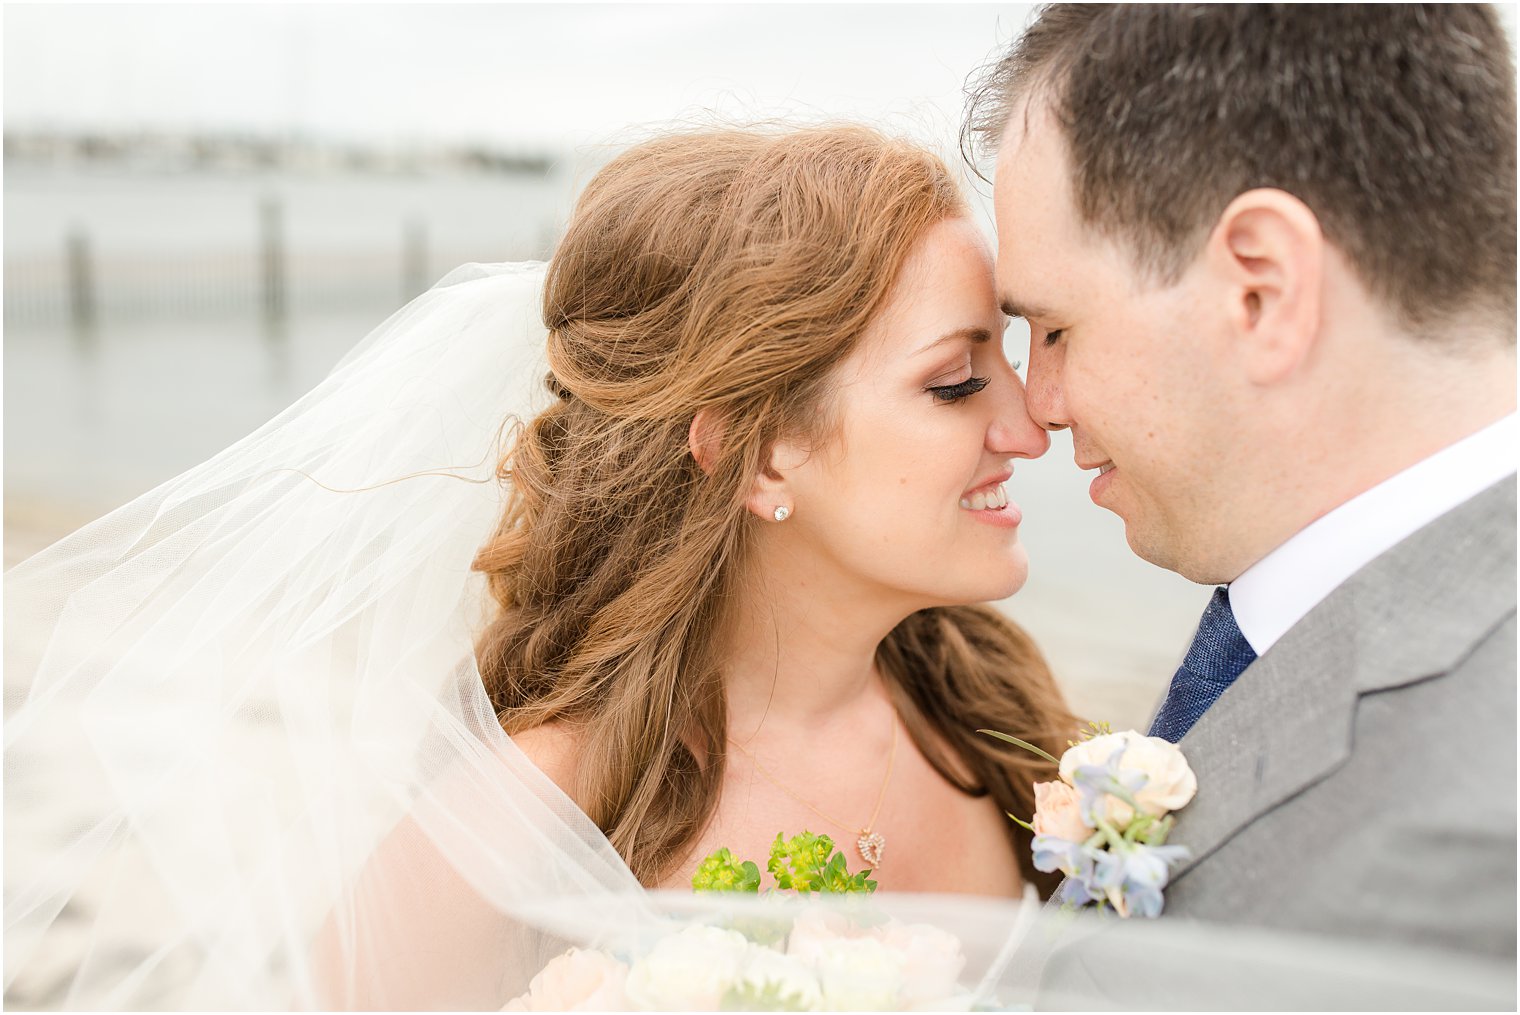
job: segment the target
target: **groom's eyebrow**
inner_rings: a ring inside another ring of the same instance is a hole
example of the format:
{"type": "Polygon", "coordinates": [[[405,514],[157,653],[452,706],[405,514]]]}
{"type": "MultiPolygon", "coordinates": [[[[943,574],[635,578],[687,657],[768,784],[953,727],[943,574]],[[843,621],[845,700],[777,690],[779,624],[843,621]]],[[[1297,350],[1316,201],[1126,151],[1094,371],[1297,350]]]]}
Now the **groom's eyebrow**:
{"type": "Polygon", "coordinates": [[[926,353],[948,343],[960,340],[968,340],[973,344],[983,344],[991,341],[992,335],[986,328],[974,327],[965,327],[945,334],[917,351],[914,355],[926,353]]]}
{"type": "Polygon", "coordinates": [[[1004,297],[1001,304],[1001,309],[1004,314],[1012,318],[1027,320],[1032,318],[1039,319],[1051,316],[1051,311],[1044,307],[1032,304],[1021,303],[1010,297],[1004,297]]]}

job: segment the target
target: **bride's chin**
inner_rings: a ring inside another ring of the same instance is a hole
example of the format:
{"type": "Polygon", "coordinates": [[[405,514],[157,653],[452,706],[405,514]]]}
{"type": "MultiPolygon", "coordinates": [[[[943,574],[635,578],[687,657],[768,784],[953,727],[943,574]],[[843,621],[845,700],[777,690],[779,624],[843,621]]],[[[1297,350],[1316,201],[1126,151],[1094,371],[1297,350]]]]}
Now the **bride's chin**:
{"type": "Polygon", "coordinates": [[[973,605],[996,602],[1010,598],[1019,592],[1027,582],[1028,574],[1027,557],[1022,547],[1016,547],[1013,552],[996,563],[986,560],[980,561],[977,576],[979,580],[969,581],[960,588],[947,590],[947,595],[939,602],[925,604],[924,608],[935,606],[973,605]],[[996,572],[992,567],[1000,567],[996,572]]]}
{"type": "Polygon", "coordinates": [[[1005,572],[988,583],[995,586],[995,590],[981,601],[995,601],[1009,598],[1018,593],[1028,581],[1028,562],[1027,553],[1021,544],[1015,544],[1002,562],[1006,567],[1005,572]]]}

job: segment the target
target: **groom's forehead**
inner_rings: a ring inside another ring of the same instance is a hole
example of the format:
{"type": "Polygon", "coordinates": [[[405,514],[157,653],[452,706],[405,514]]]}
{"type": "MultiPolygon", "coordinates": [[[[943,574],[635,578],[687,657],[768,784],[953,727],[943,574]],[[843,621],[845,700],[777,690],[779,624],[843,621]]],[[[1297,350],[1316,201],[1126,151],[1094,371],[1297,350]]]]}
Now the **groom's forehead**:
{"type": "Polygon", "coordinates": [[[1014,191],[1050,183],[1064,184],[1069,164],[1064,135],[1054,114],[1047,103],[1036,100],[1027,100],[1016,105],[1005,122],[998,146],[994,174],[994,190],[1014,191]]]}
{"type": "Polygon", "coordinates": [[[1007,228],[1049,228],[1072,207],[1072,182],[1064,137],[1055,118],[1047,108],[1031,108],[1025,103],[1014,109],[1005,127],[999,146],[993,181],[994,206],[1000,234],[1007,228]]]}
{"type": "Polygon", "coordinates": [[[1004,127],[995,167],[993,194],[997,241],[998,300],[1007,314],[1044,322],[1057,315],[1050,309],[1069,302],[1065,295],[1074,281],[1074,273],[1087,276],[1109,262],[1107,241],[1085,224],[1077,208],[1075,184],[1065,134],[1049,105],[1034,101],[1016,105],[1004,127]]]}

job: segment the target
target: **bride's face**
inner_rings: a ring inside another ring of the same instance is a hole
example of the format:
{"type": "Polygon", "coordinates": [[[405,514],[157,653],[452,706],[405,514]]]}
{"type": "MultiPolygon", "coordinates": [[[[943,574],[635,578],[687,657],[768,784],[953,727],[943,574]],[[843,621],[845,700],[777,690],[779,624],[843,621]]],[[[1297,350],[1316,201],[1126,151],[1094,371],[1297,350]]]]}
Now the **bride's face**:
{"type": "Polygon", "coordinates": [[[909,259],[890,298],[850,357],[841,363],[829,413],[837,429],[813,453],[800,455],[784,475],[795,505],[790,536],[801,539],[817,560],[896,598],[909,609],[1001,599],[1019,590],[1027,576],[1027,557],[1019,539],[1020,510],[1015,502],[1014,459],[1039,457],[1049,446],[1048,436],[1026,414],[1023,385],[1002,350],[1005,321],[995,298],[993,263],[986,242],[968,219],[949,219],[930,229],[909,259]]]}

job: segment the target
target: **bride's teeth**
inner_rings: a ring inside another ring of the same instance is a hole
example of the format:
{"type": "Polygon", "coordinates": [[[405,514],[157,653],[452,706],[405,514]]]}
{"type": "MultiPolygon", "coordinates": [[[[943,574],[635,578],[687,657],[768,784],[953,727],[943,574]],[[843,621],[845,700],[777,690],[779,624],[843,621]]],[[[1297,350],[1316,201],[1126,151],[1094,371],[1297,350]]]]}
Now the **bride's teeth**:
{"type": "Polygon", "coordinates": [[[1000,510],[1007,507],[1009,501],[1006,489],[1001,484],[960,498],[959,504],[962,509],[979,511],[984,510],[1000,510]]]}
{"type": "Polygon", "coordinates": [[[959,505],[962,509],[975,511],[988,510],[1001,510],[1007,507],[1010,502],[1007,492],[1003,485],[999,484],[972,493],[959,499],[959,505]]]}

